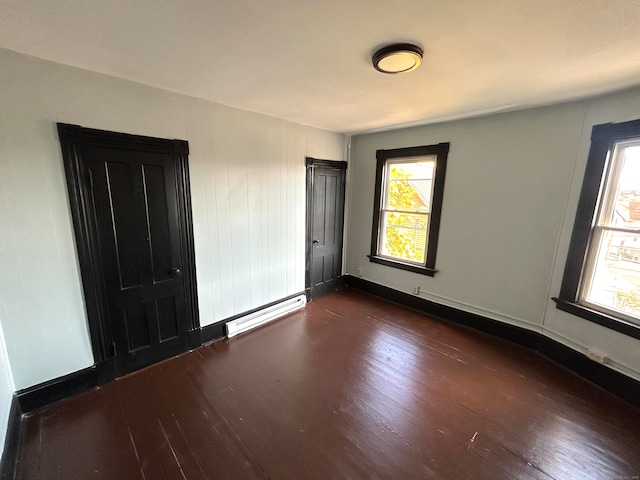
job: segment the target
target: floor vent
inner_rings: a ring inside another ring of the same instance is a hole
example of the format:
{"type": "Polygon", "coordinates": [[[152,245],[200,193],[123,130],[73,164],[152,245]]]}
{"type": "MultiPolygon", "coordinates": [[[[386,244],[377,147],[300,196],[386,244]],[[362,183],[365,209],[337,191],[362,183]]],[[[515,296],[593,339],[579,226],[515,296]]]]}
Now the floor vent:
{"type": "Polygon", "coordinates": [[[291,298],[229,322],[226,324],[227,336],[232,337],[257,327],[274,320],[288,313],[292,312],[305,306],[306,302],[306,296],[302,294],[301,295],[291,298]]]}

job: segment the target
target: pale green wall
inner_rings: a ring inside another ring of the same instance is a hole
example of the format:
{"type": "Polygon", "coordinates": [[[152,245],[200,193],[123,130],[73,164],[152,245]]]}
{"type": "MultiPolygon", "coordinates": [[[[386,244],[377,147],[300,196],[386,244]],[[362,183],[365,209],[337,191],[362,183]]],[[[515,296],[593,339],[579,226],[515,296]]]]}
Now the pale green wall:
{"type": "Polygon", "coordinates": [[[350,173],[350,194],[347,254],[347,272],[353,274],[363,267],[363,278],[409,293],[419,284],[425,298],[543,333],[583,352],[588,348],[599,348],[611,357],[614,368],[640,379],[640,342],[629,337],[557,310],[550,298],[558,294],[589,147],[591,128],[595,124],[640,118],[640,88],[589,100],[453,122],[352,137],[350,173]],[[436,269],[440,270],[433,278],[368,262],[372,217],[376,150],[440,143],[450,142],[436,269]]]}

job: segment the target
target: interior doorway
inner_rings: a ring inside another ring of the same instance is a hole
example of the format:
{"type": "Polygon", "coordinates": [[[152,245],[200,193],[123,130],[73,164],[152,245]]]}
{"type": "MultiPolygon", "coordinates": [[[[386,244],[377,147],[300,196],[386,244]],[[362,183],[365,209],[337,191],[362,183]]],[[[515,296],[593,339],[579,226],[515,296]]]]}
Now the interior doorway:
{"type": "Polygon", "coordinates": [[[342,272],[342,259],[344,220],[345,186],[347,162],[322,160],[306,158],[307,172],[307,191],[306,280],[305,289],[308,299],[316,298],[337,289],[342,272]]]}
{"type": "Polygon", "coordinates": [[[193,239],[188,171],[188,145],[187,141],[162,139],[109,132],[58,123],[58,128],[63,154],[93,351],[96,364],[112,362],[116,375],[125,374],[187,350],[191,346],[199,345],[200,334],[197,304],[193,239]]]}

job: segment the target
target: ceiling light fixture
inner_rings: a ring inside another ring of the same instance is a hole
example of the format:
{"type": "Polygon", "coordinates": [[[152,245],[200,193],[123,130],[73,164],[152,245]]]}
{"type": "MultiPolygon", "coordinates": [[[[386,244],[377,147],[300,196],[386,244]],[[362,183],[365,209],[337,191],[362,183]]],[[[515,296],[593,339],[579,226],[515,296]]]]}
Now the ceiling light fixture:
{"type": "Polygon", "coordinates": [[[392,74],[409,72],[418,68],[421,63],[423,55],[423,50],[419,47],[415,45],[402,43],[403,44],[393,44],[382,48],[376,51],[372,57],[372,62],[375,69],[383,73],[392,74]]]}

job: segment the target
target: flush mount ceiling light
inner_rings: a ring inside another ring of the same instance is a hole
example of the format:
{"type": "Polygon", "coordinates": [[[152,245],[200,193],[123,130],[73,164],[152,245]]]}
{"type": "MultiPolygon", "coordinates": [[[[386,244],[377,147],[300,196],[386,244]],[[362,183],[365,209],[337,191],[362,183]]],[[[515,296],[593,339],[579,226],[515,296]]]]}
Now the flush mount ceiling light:
{"type": "Polygon", "coordinates": [[[394,44],[382,48],[375,52],[372,57],[372,62],[375,69],[383,73],[392,74],[409,72],[418,68],[421,63],[423,55],[423,50],[417,46],[412,44],[394,44]]]}

